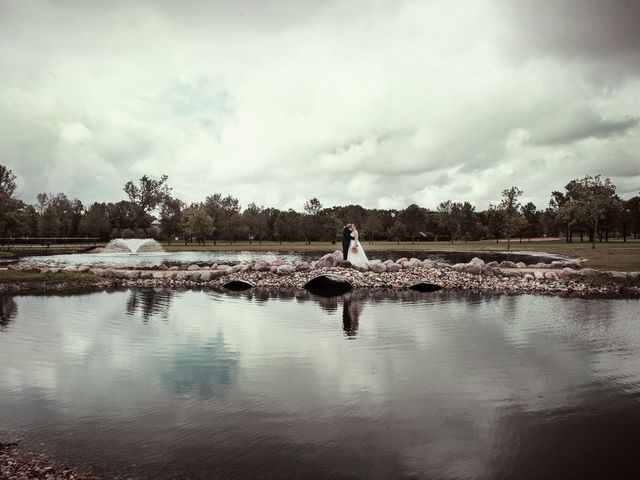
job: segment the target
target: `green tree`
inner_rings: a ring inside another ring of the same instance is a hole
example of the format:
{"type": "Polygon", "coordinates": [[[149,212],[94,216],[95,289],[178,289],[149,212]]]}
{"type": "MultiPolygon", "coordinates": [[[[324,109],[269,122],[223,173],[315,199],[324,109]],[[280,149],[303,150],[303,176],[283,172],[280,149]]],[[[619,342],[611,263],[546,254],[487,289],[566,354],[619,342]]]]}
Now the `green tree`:
{"type": "Polygon", "coordinates": [[[112,228],[109,218],[108,204],[95,202],[89,208],[82,217],[80,221],[79,231],[81,235],[107,240],[109,239],[112,228]]]}
{"type": "Polygon", "coordinates": [[[400,218],[396,218],[392,226],[389,231],[389,236],[390,234],[391,239],[396,239],[399,245],[401,239],[406,232],[406,227],[400,218]]]}
{"type": "Polygon", "coordinates": [[[477,227],[477,218],[474,207],[468,202],[465,202],[459,205],[459,231],[464,239],[465,243],[476,235],[477,227]]]}
{"type": "Polygon", "coordinates": [[[185,240],[185,244],[195,238],[199,244],[205,244],[207,236],[210,236],[214,230],[214,225],[213,220],[205,208],[202,204],[193,204],[182,212],[182,220],[181,224],[183,233],[185,240]]]}
{"type": "Polygon", "coordinates": [[[224,198],[221,193],[217,193],[207,197],[204,204],[207,212],[213,220],[215,228],[214,235],[214,245],[217,239],[227,239],[231,244],[240,235],[242,223],[240,216],[241,206],[237,198],[228,195],[224,198]]]}
{"type": "Polygon", "coordinates": [[[244,221],[248,229],[250,245],[253,240],[257,240],[261,244],[267,234],[268,226],[268,219],[264,207],[258,206],[254,203],[250,203],[243,213],[244,221]]]}
{"type": "Polygon", "coordinates": [[[616,187],[612,183],[609,178],[603,180],[600,175],[592,176],[586,175],[581,179],[575,181],[575,192],[572,199],[573,205],[573,210],[584,223],[588,225],[591,231],[592,249],[595,249],[595,238],[598,232],[599,225],[605,218],[605,213],[614,206],[617,205],[616,187]]]}
{"type": "Polygon", "coordinates": [[[531,201],[521,207],[521,212],[526,224],[525,229],[528,236],[530,242],[532,237],[537,230],[540,220],[540,213],[537,208],[531,201]]]}
{"type": "Polygon", "coordinates": [[[185,203],[178,199],[167,195],[162,203],[160,207],[160,220],[162,231],[166,235],[169,245],[171,244],[172,237],[181,231],[182,211],[185,203]]]}
{"type": "Polygon", "coordinates": [[[16,177],[11,170],[0,164],[0,238],[5,236],[15,228],[18,224],[18,218],[19,202],[13,196],[16,189],[16,177]]]}
{"type": "Polygon", "coordinates": [[[420,236],[421,232],[425,229],[426,223],[426,210],[415,204],[411,204],[405,209],[398,213],[399,219],[404,226],[408,235],[411,236],[412,244],[414,243],[416,237],[420,236]]]}
{"type": "Polygon", "coordinates": [[[523,192],[518,188],[513,186],[508,189],[503,190],[502,195],[502,199],[499,205],[499,209],[502,211],[503,217],[502,232],[505,236],[507,240],[507,251],[510,251],[510,239],[516,235],[520,230],[523,227],[524,221],[520,212],[520,205],[519,198],[523,192]]]}
{"type": "Polygon", "coordinates": [[[150,218],[149,214],[162,203],[171,190],[166,183],[168,178],[167,175],[162,175],[158,181],[145,175],[139,179],[138,186],[132,181],[127,182],[123,188],[128,197],[133,209],[134,231],[141,227],[146,234],[146,230],[150,225],[150,218]]]}

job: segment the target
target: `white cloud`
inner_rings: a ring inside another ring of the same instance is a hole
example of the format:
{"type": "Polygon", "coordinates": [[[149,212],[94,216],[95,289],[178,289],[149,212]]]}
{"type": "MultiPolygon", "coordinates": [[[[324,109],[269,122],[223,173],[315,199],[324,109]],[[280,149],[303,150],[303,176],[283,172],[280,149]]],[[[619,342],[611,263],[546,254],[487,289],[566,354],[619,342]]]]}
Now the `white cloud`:
{"type": "Polygon", "coordinates": [[[514,32],[521,18],[508,16],[492,2],[397,1],[308,3],[269,2],[269,5],[195,1],[179,9],[169,2],[91,4],[41,1],[5,3],[0,20],[0,104],[5,120],[0,126],[0,160],[18,175],[21,198],[32,202],[39,191],[62,191],[85,202],[123,200],[122,185],[131,178],[167,173],[175,194],[189,203],[216,192],[234,194],[245,207],[251,201],[268,206],[301,209],[305,199],[317,197],[325,206],[358,202],[367,207],[401,208],[414,201],[434,209],[443,200],[470,201],[481,210],[514,183],[541,208],[547,204],[549,192],[586,173],[608,175],[627,192],[635,194],[640,173],[638,112],[640,108],[640,79],[628,72],[613,85],[590,80],[598,58],[584,61],[532,48],[514,56],[521,39],[514,32]]]}

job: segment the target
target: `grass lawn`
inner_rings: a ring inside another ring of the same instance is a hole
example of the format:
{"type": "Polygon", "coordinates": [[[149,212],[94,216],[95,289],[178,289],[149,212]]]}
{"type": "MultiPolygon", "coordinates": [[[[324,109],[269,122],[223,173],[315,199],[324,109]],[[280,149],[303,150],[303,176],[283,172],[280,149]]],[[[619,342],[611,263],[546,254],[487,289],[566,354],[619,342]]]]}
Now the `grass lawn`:
{"type": "MultiPolygon", "coordinates": [[[[511,251],[521,251],[546,252],[586,260],[585,267],[603,270],[640,271],[640,240],[630,240],[623,242],[618,240],[607,243],[596,243],[596,249],[592,251],[590,243],[566,243],[562,240],[540,241],[529,242],[525,240],[521,243],[518,240],[511,242],[511,251]]],[[[307,251],[330,252],[337,249],[342,249],[340,243],[316,242],[309,244],[302,242],[269,242],[257,243],[239,242],[232,244],[226,242],[208,243],[204,246],[193,244],[185,245],[179,242],[173,243],[169,246],[165,241],[162,245],[166,251],[280,251],[284,252],[297,251],[307,251]]],[[[506,251],[507,243],[491,241],[465,242],[417,242],[413,244],[409,242],[377,242],[373,243],[363,242],[366,250],[427,251],[506,251]]]]}
{"type": "Polygon", "coordinates": [[[5,285],[17,286],[22,290],[31,288],[38,289],[45,288],[43,289],[52,288],[61,285],[65,285],[65,289],[73,290],[78,288],[78,290],[93,286],[98,283],[103,282],[103,278],[88,274],[70,273],[63,272],[55,273],[36,273],[7,270],[0,270],[0,286],[5,285]]]}

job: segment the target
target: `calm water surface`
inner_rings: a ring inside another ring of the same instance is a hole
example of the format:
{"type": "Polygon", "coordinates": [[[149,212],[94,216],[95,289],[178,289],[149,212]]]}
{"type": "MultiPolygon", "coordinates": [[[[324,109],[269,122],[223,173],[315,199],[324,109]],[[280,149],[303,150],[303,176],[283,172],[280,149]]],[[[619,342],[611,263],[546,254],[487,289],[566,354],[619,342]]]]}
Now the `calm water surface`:
{"type": "Polygon", "coordinates": [[[27,446],[50,445],[56,455],[73,464],[90,464],[106,478],[122,472],[147,478],[409,478],[417,479],[640,478],[640,343],[639,300],[580,299],[536,296],[478,296],[450,293],[367,296],[363,293],[330,299],[297,294],[255,292],[243,295],[204,291],[127,290],[78,296],[34,296],[0,297],[0,434],[21,434],[27,446]]]}

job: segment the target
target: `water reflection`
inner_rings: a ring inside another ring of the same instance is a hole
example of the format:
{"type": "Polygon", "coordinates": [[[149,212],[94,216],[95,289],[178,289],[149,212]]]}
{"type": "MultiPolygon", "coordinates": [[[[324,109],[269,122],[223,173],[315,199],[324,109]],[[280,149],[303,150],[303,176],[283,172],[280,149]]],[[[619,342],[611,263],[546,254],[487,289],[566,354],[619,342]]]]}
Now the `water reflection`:
{"type": "Polygon", "coordinates": [[[5,329],[9,324],[17,315],[18,309],[17,305],[13,297],[7,296],[0,296],[0,330],[5,329]]]}
{"type": "Polygon", "coordinates": [[[636,321],[638,300],[591,300],[528,296],[493,296],[440,292],[433,293],[356,291],[329,300],[301,290],[274,292],[255,289],[245,292],[189,291],[122,291],[70,297],[14,297],[16,317],[0,339],[0,427],[20,429],[25,438],[46,442],[74,463],[90,462],[108,479],[123,471],[147,478],[385,478],[630,478],[640,465],[632,454],[640,431],[640,324],[636,321]]]}
{"type": "Polygon", "coordinates": [[[238,371],[239,359],[239,353],[229,349],[221,333],[216,337],[201,345],[198,339],[193,339],[181,349],[172,354],[171,367],[162,376],[162,380],[172,392],[182,396],[191,396],[196,395],[202,399],[208,399],[221,397],[233,383],[238,371]]]}
{"type": "Polygon", "coordinates": [[[156,316],[164,320],[168,320],[172,297],[176,294],[176,290],[164,289],[159,289],[134,289],[130,290],[129,298],[126,304],[126,311],[127,315],[132,316],[139,313],[145,322],[156,316]]]}
{"type": "Polygon", "coordinates": [[[345,299],[343,303],[343,328],[344,332],[347,337],[355,337],[357,333],[359,324],[359,319],[363,306],[356,301],[353,301],[349,299],[345,299]]]}

